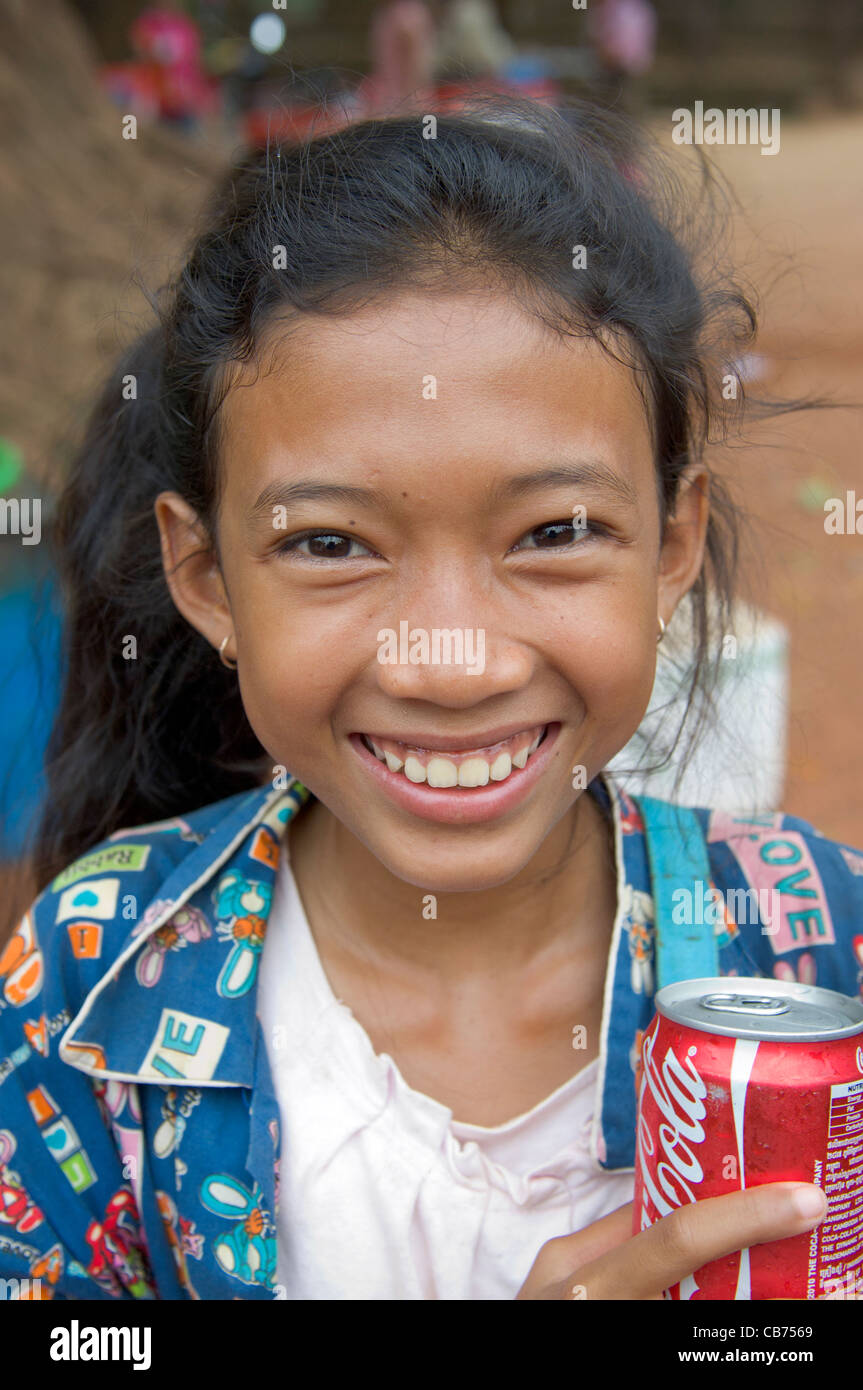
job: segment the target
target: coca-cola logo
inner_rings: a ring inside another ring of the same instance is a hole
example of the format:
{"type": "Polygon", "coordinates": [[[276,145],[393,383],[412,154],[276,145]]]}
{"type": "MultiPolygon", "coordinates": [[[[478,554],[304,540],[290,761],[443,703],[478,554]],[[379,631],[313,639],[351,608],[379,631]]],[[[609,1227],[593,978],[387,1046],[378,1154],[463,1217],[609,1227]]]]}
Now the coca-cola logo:
{"type": "Polygon", "coordinates": [[[639,1108],[637,1143],[643,1189],[642,1200],[642,1230],[650,1225],[652,1219],[647,1215],[645,1198],[649,1195],[659,1216],[663,1217],[684,1203],[696,1200],[690,1184],[698,1185],[703,1181],[704,1172],[690,1145],[702,1144],[706,1136],[701,1122],[707,1114],[703,1101],[708,1091],[692,1060],[698,1050],[693,1046],[688,1048],[685,1060],[682,1064],[670,1047],[659,1068],[653,1054],[659,1030],[645,1036],[642,1049],[643,1072],[639,1108]],[[644,1097],[648,1087],[663,1120],[658,1125],[659,1149],[654,1142],[654,1136],[644,1116],[644,1097]],[[651,1161],[657,1153],[659,1157],[654,1167],[651,1161]]]}

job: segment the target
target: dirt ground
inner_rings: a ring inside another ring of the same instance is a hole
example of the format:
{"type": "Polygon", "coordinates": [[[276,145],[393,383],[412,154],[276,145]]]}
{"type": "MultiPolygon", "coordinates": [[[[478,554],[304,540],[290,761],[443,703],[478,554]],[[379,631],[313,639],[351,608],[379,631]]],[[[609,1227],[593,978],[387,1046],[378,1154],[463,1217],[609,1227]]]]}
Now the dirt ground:
{"type": "Polygon", "coordinates": [[[755,385],[770,395],[817,395],[859,403],[855,409],[805,412],[748,428],[749,446],[718,450],[712,461],[730,478],[751,515],[754,541],[745,571],[750,601],[788,625],[791,651],[791,700],[786,787],[781,809],[808,819],[827,836],[863,847],[863,741],[860,736],[860,700],[863,678],[863,505],[860,517],[861,534],[827,534],[823,500],[853,491],[863,504],[863,267],[860,256],[863,221],[863,183],[859,176],[863,116],[782,122],[781,147],[776,156],[763,156],[757,147],[713,147],[711,154],[736,191],[743,209],[735,217],[736,258],[762,295],[762,325],[755,351],[765,357],[766,376],[755,385]]]}

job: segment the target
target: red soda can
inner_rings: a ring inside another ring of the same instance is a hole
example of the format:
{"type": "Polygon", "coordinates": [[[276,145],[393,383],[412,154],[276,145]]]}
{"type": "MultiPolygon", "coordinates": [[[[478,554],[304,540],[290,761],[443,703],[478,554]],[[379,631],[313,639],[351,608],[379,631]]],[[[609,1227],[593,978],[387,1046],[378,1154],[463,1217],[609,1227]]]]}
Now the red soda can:
{"type": "Polygon", "coordinates": [[[750,1300],[860,1297],[863,1284],[863,1004],[835,991],[798,983],[735,976],[689,980],[665,986],[655,995],[656,1014],[642,1038],[636,1084],[639,1091],[633,1217],[633,1235],[686,1203],[772,1182],[803,1181],[821,1186],[828,1200],[828,1212],[813,1231],[752,1247],[707,1264],[664,1293],[672,1300],[750,1300]]]}

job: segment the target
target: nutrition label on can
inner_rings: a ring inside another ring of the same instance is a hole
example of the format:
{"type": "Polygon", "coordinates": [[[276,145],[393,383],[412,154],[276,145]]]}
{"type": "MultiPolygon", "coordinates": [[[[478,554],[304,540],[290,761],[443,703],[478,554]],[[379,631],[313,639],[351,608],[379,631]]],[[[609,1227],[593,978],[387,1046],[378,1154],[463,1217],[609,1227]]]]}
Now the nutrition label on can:
{"type": "Polygon", "coordinates": [[[826,1158],[821,1172],[821,1163],[816,1164],[814,1181],[820,1183],[828,1200],[828,1214],[813,1234],[809,1268],[810,1297],[815,1295],[815,1275],[826,1292],[842,1283],[858,1284],[863,1260],[863,1078],[856,1081],[831,1087],[826,1158]]]}

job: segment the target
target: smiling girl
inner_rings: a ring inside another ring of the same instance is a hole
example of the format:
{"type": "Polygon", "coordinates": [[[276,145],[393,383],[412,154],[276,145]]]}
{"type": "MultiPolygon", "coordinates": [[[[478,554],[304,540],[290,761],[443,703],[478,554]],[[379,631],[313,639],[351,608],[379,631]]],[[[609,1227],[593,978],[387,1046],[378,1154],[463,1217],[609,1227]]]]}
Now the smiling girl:
{"type": "MultiPolygon", "coordinates": [[[[824,1216],[824,1196],[808,1183],[778,1183],[689,1205],[632,1238],[636,1046],[653,1013],[655,928],[647,809],[603,771],[643,722],[665,629],[687,595],[697,651],[691,700],[710,691],[718,659],[708,640],[711,604],[728,630],[735,554],[734,507],[702,458],[706,436],[722,418],[727,353],[754,327],[749,302],[686,251],[682,188],[615,118],[577,106],[572,122],[516,99],[455,116],[374,121],[245,161],[223,181],[157,320],[110,376],[62,501],[58,548],[67,587],[69,676],[51,750],[50,791],[37,850],[40,895],[1,957],[5,1179],[26,1221],[0,1240],[2,1273],[44,1271],[53,1297],[440,1299],[652,1298],[716,1256],[807,1230],[824,1216]],[[422,638],[436,632],[481,638],[483,662],[423,659],[422,638]],[[405,624],[415,659],[386,660],[385,636],[405,624]]],[[[713,887],[762,887],[742,849],[788,845],[807,871],[783,879],[781,930],[768,935],[760,919],[708,928],[718,975],[772,975],[776,964],[851,995],[858,991],[852,927],[863,906],[863,857],[791,816],[738,817],[701,808],[695,815],[713,887]]]]}

